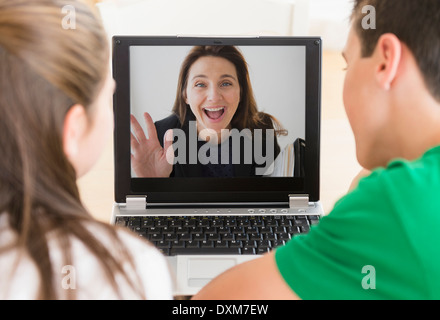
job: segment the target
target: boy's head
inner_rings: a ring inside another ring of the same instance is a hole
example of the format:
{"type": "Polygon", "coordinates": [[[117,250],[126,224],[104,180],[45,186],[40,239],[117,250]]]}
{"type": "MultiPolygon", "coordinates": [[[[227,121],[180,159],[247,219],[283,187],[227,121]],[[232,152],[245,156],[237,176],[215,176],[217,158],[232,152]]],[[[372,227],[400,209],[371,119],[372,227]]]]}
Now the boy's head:
{"type": "Polygon", "coordinates": [[[380,166],[386,166],[391,159],[402,158],[412,160],[420,156],[429,148],[440,144],[440,103],[440,29],[436,23],[440,18],[440,0],[355,0],[351,19],[352,25],[343,55],[347,62],[347,70],[344,87],[344,105],[355,136],[357,157],[360,164],[370,170],[380,166]]]}
{"type": "Polygon", "coordinates": [[[368,57],[372,55],[375,49],[380,36],[386,33],[392,33],[411,50],[425,79],[426,85],[433,96],[440,102],[440,29],[439,25],[440,17],[440,0],[355,0],[352,16],[353,26],[361,42],[361,52],[363,57],[368,57]],[[364,28],[362,23],[367,11],[365,6],[372,6],[375,10],[375,25],[376,29],[364,28]]]}

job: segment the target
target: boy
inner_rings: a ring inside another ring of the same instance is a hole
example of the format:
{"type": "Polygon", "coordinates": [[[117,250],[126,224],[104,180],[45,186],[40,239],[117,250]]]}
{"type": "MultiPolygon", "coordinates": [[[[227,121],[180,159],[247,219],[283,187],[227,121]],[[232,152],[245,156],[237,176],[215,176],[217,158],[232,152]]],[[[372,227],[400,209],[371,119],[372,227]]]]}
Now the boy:
{"type": "Polygon", "coordinates": [[[440,75],[440,31],[437,20],[440,16],[440,2],[436,0],[355,0],[350,33],[343,54],[348,66],[344,87],[344,104],[355,138],[358,162],[365,168],[373,171],[369,177],[362,179],[354,190],[338,202],[332,212],[306,235],[293,238],[288,244],[263,257],[235,267],[212,281],[193,298],[202,299],[440,299],[440,256],[438,246],[440,242],[440,196],[440,75]],[[376,29],[367,29],[364,19],[367,5],[374,7],[376,15],[376,29]]]}

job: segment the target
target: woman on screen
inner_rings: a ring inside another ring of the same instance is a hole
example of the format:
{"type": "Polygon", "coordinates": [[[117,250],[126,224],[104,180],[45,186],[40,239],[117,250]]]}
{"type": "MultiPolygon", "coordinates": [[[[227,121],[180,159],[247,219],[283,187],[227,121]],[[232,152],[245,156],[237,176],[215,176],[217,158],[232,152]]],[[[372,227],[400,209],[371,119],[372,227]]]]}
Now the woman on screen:
{"type": "Polygon", "coordinates": [[[258,111],[250,80],[246,61],[240,51],[235,46],[196,46],[189,52],[182,65],[178,81],[178,87],[172,115],[155,123],[155,131],[152,118],[146,112],[144,116],[150,139],[146,139],[145,135],[136,118],[132,116],[133,135],[131,140],[132,154],[132,167],[138,177],[225,177],[262,175],[257,167],[264,167],[271,163],[280,152],[276,136],[286,134],[280,123],[271,115],[258,111]],[[254,153],[257,140],[261,144],[261,148],[266,155],[270,155],[265,163],[258,160],[254,153]],[[234,136],[231,132],[239,135],[240,143],[235,145],[232,141],[234,136]],[[185,139],[185,147],[176,151],[176,146],[185,139]],[[266,138],[269,129],[274,133],[268,142],[266,138]],[[173,152],[166,152],[174,144],[173,152]],[[262,134],[256,135],[257,129],[261,129],[262,134]],[[182,134],[177,136],[176,129],[182,134]],[[193,132],[197,133],[194,140],[193,132]],[[251,145],[245,140],[250,139],[251,145]],[[169,129],[174,129],[172,135],[169,129]],[[163,142],[158,139],[164,137],[163,142]],[[173,140],[173,135],[178,138],[173,140]]]}

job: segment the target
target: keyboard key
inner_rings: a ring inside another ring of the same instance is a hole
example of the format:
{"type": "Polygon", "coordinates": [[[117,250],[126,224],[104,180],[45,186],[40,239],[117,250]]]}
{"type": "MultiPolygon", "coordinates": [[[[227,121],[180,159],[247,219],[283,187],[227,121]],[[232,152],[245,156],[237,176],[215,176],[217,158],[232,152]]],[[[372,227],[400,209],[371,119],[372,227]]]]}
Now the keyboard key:
{"type": "Polygon", "coordinates": [[[236,227],[232,227],[230,228],[231,232],[235,234],[240,233],[244,233],[245,231],[243,227],[241,226],[234,226],[236,227]]]}
{"type": "Polygon", "coordinates": [[[181,227],[183,224],[184,223],[180,220],[173,220],[169,221],[169,226],[172,227],[181,227]]]}
{"type": "Polygon", "coordinates": [[[217,228],[215,227],[205,227],[207,228],[203,228],[203,232],[208,234],[213,233],[217,233],[217,228]]]}
{"type": "Polygon", "coordinates": [[[264,240],[275,240],[277,239],[276,234],[272,233],[270,234],[265,234],[263,237],[264,240]]]}
{"type": "Polygon", "coordinates": [[[290,235],[287,233],[282,233],[278,234],[278,240],[284,240],[286,241],[290,239],[290,235]]]}
{"type": "Polygon", "coordinates": [[[215,243],[215,247],[218,248],[228,248],[229,246],[227,241],[216,241],[215,243]]]}
{"type": "Polygon", "coordinates": [[[209,227],[210,225],[210,219],[208,217],[204,217],[204,219],[203,217],[199,224],[199,226],[204,227],[209,227]]]}
{"type": "Polygon", "coordinates": [[[255,255],[256,253],[256,252],[255,248],[249,247],[245,247],[241,249],[241,254],[250,254],[255,255]]]}
{"type": "Polygon", "coordinates": [[[274,234],[275,233],[284,233],[286,231],[284,226],[276,226],[278,227],[273,227],[272,229],[274,234]]]}
{"type": "Polygon", "coordinates": [[[200,246],[200,242],[198,241],[187,241],[186,244],[186,248],[199,248],[200,246]]]}
{"type": "Polygon", "coordinates": [[[263,239],[263,235],[262,234],[254,233],[250,233],[249,236],[250,240],[261,240],[263,239]]]}
{"type": "Polygon", "coordinates": [[[143,225],[145,227],[154,227],[154,221],[151,219],[146,218],[148,217],[144,217],[142,220],[141,225],[143,225]]]}
{"type": "Polygon", "coordinates": [[[224,221],[220,219],[214,219],[214,222],[213,220],[211,225],[214,227],[223,227],[224,225],[224,221]]]}
{"type": "Polygon", "coordinates": [[[203,230],[205,230],[201,227],[190,227],[189,230],[189,232],[193,234],[196,233],[203,233],[203,230]]]}
{"type": "Polygon", "coordinates": [[[273,232],[271,227],[267,226],[260,228],[259,231],[260,234],[272,234],[273,232]]]}
{"type": "Polygon", "coordinates": [[[164,235],[164,239],[170,241],[177,241],[177,234],[171,233],[167,233],[164,235]]]}
{"type": "Polygon", "coordinates": [[[158,227],[167,227],[168,225],[168,221],[164,220],[159,220],[155,221],[155,226],[158,227]]]}
{"type": "Polygon", "coordinates": [[[177,233],[178,239],[178,240],[183,241],[188,241],[192,240],[192,235],[188,233],[179,233],[178,235],[177,233]]]}
{"type": "Polygon", "coordinates": [[[235,239],[233,234],[222,234],[221,236],[221,240],[226,241],[236,240],[235,239]]]}
{"type": "Polygon", "coordinates": [[[241,248],[243,245],[242,241],[238,241],[234,240],[232,242],[231,240],[229,244],[231,248],[241,248]]]}
{"type": "Polygon", "coordinates": [[[278,225],[278,224],[277,220],[268,219],[265,224],[266,227],[274,227],[278,225]]]}
{"type": "Polygon", "coordinates": [[[210,233],[207,235],[207,239],[210,240],[215,241],[220,240],[220,235],[215,233],[210,233]]]}
{"type": "Polygon", "coordinates": [[[202,233],[197,233],[193,234],[193,240],[197,241],[201,241],[206,240],[206,235],[202,233]]]}
{"type": "Polygon", "coordinates": [[[163,240],[163,235],[159,233],[152,233],[154,234],[149,234],[148,236],[150,240],[154,241],[158,241],[163,240]]]}
{"type": "Polygon", "coordinates": [[[222,226],[217,228],[217,232],[220,234],[230,234],[231,232],[231,228],[227,227],[224,227],[222,226]]]}
{"type": "Polygon", "coordinates": [[[161,240],[162,241],[157,241],[156,244],[157,248],[162,249],[169,249],[171,245],[169,241],[161,240]]]}
{"type": "Polygon", "coordinates": [[[235,239],[238,240],[248,240],[248,235],[244,233],[239,233],[235,235],[235,239]]]}
{"type": "Polygon", "coordinates": [[[287,219],[283,219],[280,223],[279,225],[281,226],[285,226],[286,227],[291,226],[292,223],[291,220],[287,219]]]}
{"type": "Polygon", "coordinates": [[[202,248],[213,248],[214,246],[214,241],[210,241],[209,240],[205,241],[201,241],[200,246],[202,248]]]}
{"type": "Polygon", "coordinates": [[[272,248],[275,248],[281,246],[285,244],[285,241],[283,240],[275,240],[271,241],[272,243],[272,248]]]}
{"type": "Polygon", "coordinates": [[[308,221],[305,216],[297,216],[297,218],[296,216],[293,224],[296,226],[307,226],[309,225],[308,221]]]}
{"type": "Polygon", "coordinates": [[[225,219],[225,221],[224,225],[229,227],[233,227],[237,226],[237,222],[235,218],[231,218],[229,217],[225,219]]]}
{"type": "Polygon", "coordinates": [[[243,241],[243,247],[249,247],[256,248],[256,246],[257,242],[255,241],[250,240],[246,241],[243,241]]]}
{"type": "Polygon", "coordinates": [[[198,220],[197,220],[194,218],[190,218],[189,220],[183,223],[183,226],[190,227],[196,227],[198,224],[198,220]]]}
{"type": "Polygon", "coordinates": [[[262,240],[258,243],[258,247],[266,247],[270,248],[272,245],[271,241],[267,240],[262,240]]]}
{"type": "Polygon", "coordinates": [[[271,250],[267,247],[260,247],[256,249],[256,254],[264,254],[270,251],[271,250]]]}
{"type": "Polygon", "coordinates": [[[174,241],[170,243],[172,249],[173,248],[185,248],[185,242],[181,241],[174,241]]]}
{"type": "Polygon", "coordinates": [[[310,226],[308,225],[303,225],[305,226],[301,226],[300,229],[302,233],[308,233],[310,230],[310,226]]]}

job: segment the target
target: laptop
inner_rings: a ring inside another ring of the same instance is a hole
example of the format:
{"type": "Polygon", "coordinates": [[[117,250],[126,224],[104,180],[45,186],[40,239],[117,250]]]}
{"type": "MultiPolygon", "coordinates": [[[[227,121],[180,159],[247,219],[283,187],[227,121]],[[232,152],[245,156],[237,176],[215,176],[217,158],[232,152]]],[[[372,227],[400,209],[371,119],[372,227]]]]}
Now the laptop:
{"type": "Polygon", "coordinates": [[[306,233],[319,221],[323,211],[319,193],[320,181],[320,119],[322,42],[320,38],[308,37],[191,37],[169,36],[114,36],[113,41],[113,75],[117,85],[114,97],[115,126],[114,130],[115,198],[111,223],[126,227],[150,241],[166,256],[175,278],[175,296],[191,297],[212,279],[227,269],[240,263],[254,259],[284,244],[293,237],[306,233]],[[156,138],[163,148],[166,138],[171,148],[167,148],[168,171],[162,176],[141,172],[144,167],[132,162],[135,147],[155,139],[144,117],[146,111],[155,123],[156,138]],[[256,106],[252,112],[267,115],[272,119],[250,129],[241,127],[236,123],[248,123],[242,112],[245,91],[253,96],[256,106]],[[247,75],[223,55],[202,60],[213,65],[196,64],[200,57],[189,63],[196,50],[214,49],[220,52],[238,53],[247,66],[247,75]],[[204,108],[197,106],[195,97],[201,93],[204,99],[219,100],[204,108]],[[183,96],[186,100],[185,116],[176,106],[183,96]],[[163,134],[167,129],[174,129],[167,139],[163,134]],[[200,74],[193,75],[196,66],[201,68],[200,74]],[[206,128],[209,135],[201,136],[206,128]],[[224,126],[221,132],[215,126],[224,126]],[[137,119],[137,129],[132,119],[137,119]]]}

